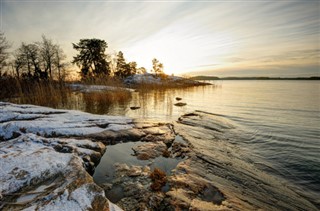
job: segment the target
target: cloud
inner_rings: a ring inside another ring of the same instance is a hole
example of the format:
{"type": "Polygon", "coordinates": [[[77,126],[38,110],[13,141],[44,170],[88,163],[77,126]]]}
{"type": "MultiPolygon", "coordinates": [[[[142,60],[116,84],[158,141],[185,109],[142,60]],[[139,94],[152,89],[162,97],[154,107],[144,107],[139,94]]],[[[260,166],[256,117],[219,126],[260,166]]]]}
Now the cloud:
{"type": "MultiPolygon", "coordinates": [[[[150,67],[152,58],[157,57],[169,72],[182,73],[192,71],[206,71],[210,70],[221,71],[231,71],[242,73],[246,71],[250,74],[256,71],[254,67],[261,69],[271,68],[270,71],[279,66],[291,68],[284,72],[290,73],[293,65],[310,67],[319,65],[316,61],[319,57],[320,42],[319,34],[320,20],[319,16],[320,1],[314,1],[302,2],[298,1],[258,2],[251,1],[243,2],[197,2],[193,1],[169,2],[126,2],[104,1],[15,1],[3,0],[2,5],[2,25],[8,39],[14,42],[14,49],[23,41],[28,42],[39,41],[42,33],[60,43],[70,59],[76,53],[72,48],[71,42],[77,42],[82,38],[98,38],[106,40],[109,45],[109,52],[122,50],[129,61],[136,60],[140,66],[150,67]]],[[[301,73],[309,72],[301,68],[301,73]]]]}

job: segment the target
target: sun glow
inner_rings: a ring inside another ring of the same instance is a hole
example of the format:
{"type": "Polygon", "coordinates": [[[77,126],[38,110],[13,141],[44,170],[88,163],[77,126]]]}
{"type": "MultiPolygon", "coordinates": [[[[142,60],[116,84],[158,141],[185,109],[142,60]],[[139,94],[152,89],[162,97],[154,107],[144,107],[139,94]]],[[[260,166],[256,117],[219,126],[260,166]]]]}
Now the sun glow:
{"type": "Polygon", "coordinates": [[[225,61],[224,61],[223,57],[227,55],[235,52],[233,37],[228,32],[217,32],[213,34],[206,33],[205,29],[202,33],[196,32],[190,32],[190,27],[180,23],[178,24],[172,25],[165,28],[157,33],[137,42],[132,46],[124,50],[125,53],[129,60],[137,61],[138,66],[144,66],[149,71],[152,67],[151,59],[156,58],[163,64],[165,73],[179,75],[188,72],[205,65],[223,65],[225,61]]]}

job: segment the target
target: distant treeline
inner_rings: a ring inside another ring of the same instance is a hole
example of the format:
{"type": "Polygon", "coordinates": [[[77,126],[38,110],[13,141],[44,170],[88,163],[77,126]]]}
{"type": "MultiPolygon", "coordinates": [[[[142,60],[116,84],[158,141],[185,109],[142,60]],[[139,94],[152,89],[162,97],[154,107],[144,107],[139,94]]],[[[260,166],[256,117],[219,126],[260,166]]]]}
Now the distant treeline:
{"type": "Polygon", "coordinates": [[[214,76],[195,76],[190,78],[190,79],[197,80],[320,80],[320,77],[316,76],[308,77],[297,77],[293,78],[283,77],[221,77],[221,78],[214,76]]]}

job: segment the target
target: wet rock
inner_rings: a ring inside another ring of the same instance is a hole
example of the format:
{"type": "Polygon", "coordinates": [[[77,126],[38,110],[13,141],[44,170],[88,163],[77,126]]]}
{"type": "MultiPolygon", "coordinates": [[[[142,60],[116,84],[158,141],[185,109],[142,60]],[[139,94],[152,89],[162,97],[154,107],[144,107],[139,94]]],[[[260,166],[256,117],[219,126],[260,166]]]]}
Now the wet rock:
{"type": "Polygon", "coordinates": [[[121,163],[117,163],[115,166],[115,173],[114,178],[111,182],[113,185],[111,190],[107,190],[107,196],[112,195],[112,200],[120,207],[125,210],[161,210],[161,209],[165,195],[163,192],[155,192],[150,189],[151,181],[150,175],[151,173],[149,166],[133,166],[121,163]]]}
{"type": "Polygon", "coordinates": [[[133,129],[116,131],[110,130],[106,130],[99,133],[91,134],[87,135],[87,137],[93,139],[98,140],[104,143],[105,144],[115,144],[121,142],[140,141],[146,134],[142,131],[138,129],[134,128],[133,129]]]}
{"type": "Polygon", "coordinates": [[[146,135],[140,139],[142,140],[140,141],[151,142],[162,142],[166,144],[168,146],[170,146],[174,140],[175,136],[172,126],[173,125],[167,124],[159,124],[155,127],[149,127],[143,128],[143,131],[146,135]]]}
{"type": "Polygon", "coordinates": [[[110,183],[102,183],[104,184],[99,184],[100,187],[106,191],[110,191],[112,189],[113,185],[110,183]]]}
{"type": "Polygon", "coordinates": [[[171,205],[180,209],[199,210],[257,210],[261,209],[270,210],[316,210],[315,206],[295,192],[293,188],[289,188],[281,179],[255,168],[254,164],[246,162],[243,158],[247,155],[245,151],[239,150],[239,148],[228,141],[226,136],[231,133],[236,127],[224,117],[204,112],[198,111],[193,113],[182,116],[174,126],[177,133],[184,137],[191,146],[190,158],[179,164],[173,176],[168,178],[172,188],[167,194],[169,202],[171,205]]]}
{"type": "Polygon", "coordinates": [[[136,110],[141,108],[138,106],[133,106],[129,108],[132,110],[136,110]]]}
{"type": "Polygon", "coordinates": [[[167,150],[167,146],[162,142],[149,142],[133,147],[132,149],[139,160],[148,160],[152,158],[155,158],[162,155],[167,150]]]}
{"type": "Polygon", "coordinates": [[[180,157],[184,158],[187,154],[191,152],[191,149],[185,144],[177,142],[174,142],[172,146],[171,153],[173,158],[174,157],[180,157]]]}
{"type": "Polygon", "coordinates": [[[180,102],[179,103],[175,103],[174,105],[179,107],[186,106],[188,104],[180,102]]]}
{"type": "Polygon", "coordinates": [[[58,144],[54,146],[54,148],[57,152],[64,153],[72,153],[74,149],[72,148],[74,147],[69,146],[65,146],[58,144]]]}

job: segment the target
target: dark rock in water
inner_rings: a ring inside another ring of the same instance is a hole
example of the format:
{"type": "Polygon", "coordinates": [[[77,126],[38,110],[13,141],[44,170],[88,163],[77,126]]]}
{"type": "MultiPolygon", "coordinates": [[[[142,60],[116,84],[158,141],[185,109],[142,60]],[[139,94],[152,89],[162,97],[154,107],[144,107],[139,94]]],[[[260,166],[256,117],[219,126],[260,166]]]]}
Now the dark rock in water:
{"type": "Polygon", "coordinates": [[[133,106],[129,108],[132,110],[136,110],[141,108],[138,106],[133,106]]]}
{"type": "Polygon", "coordinates": [[[181,107],[187,105],[186,103],[178,102],[180,103],[176,103],[173,105],[181,107]]]}
{"type": "Polygon", "coordinates": [[[183,98],[179,97],[174,98],[178,101],[183,100],[181,99],[183,98]]]}

